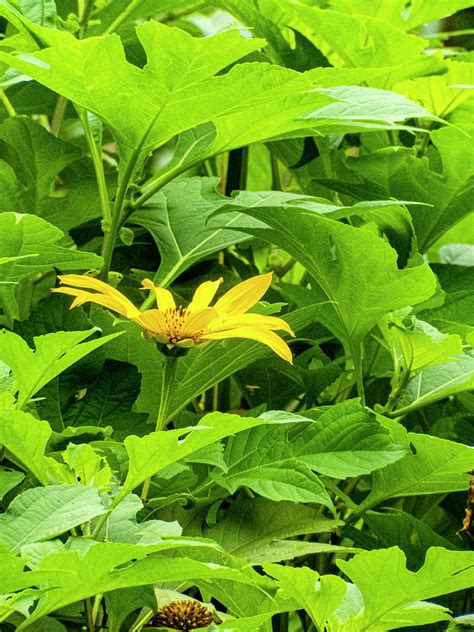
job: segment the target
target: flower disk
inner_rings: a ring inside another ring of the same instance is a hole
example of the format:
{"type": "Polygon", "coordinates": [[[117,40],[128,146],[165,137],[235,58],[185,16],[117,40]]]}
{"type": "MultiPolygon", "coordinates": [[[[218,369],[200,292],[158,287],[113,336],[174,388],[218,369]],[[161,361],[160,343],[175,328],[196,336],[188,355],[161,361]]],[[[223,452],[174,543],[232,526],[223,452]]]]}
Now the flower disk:
{"type": "Polygon", "coordinates": [[[173,629],[185,631],[208,627],[213,621],[213,614],[199,602],[190,600],[185,600],[181,601],[175,601],[168,604],[159,610],[153,621],[153,625],[167,627],[173,629]]]}

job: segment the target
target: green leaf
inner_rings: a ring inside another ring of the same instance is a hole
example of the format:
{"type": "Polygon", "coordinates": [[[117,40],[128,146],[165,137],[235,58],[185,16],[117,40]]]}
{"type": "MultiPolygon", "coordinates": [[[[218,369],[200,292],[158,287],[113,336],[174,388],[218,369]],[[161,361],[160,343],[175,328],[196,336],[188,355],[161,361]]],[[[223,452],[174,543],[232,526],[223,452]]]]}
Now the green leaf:
{"type": "Polygon", "coordinates": [[[446,118],[450,113],[472,95],[472,90],[468,88],[472,83],[473,72],[472,63],[459,61],[453,62],[446,60],[447,73],[439,76],[420,77],[415,81],[404,81],[397,85],[396,89],[411,99],[422,105],[435,115],[446,118]]]}
{"type": "Polygon", "coordinates": [[[428,551],[424,565],[418,572],[414,573],[405,568],[405,556],[400,549],[394,547],[389,549],[361,553],[349,561],[338,560],[337,564],[346,575],[355,583],[363,598],[360,610],[342,624],[355,632],[371,629],[380,631],[413,625],[422,625],[449,618],[444,609],[437,607],[433,610],[430,604],[416,602],[470,587],[474,582],[473,553],[466,551],[448,551],[442,548],[432,548],[428,551]]]}
{"type": "Polygon", "coordinates": [[[95,254],[76,250],[57,245],[58,241],[63,237],[63,232],[43,219],[32,215],[23,215],[10,212],[0,213],[0,257],[15,257],[11,261],[0,266],[0,301],[6,310],[11,311],[13,317],[18,317],[18,307],[14,298],[14,286],[23,279],[53,268],[58,268],[62,270],[82,270],[101,267],[102,258],[95,254]]]}
{"type": "Polygon", "coordinates": [[[50,484],[52,479],[52,473],[57,463],[54,459],[45,456],[46,446],[51,435],[51,427],[47,421],[41,421],[35,418],[31,414],[16,410],[8,409],[0,412],[0,443],[7,451],[8,457],[35,476],[38,481],[44,485],[50,484]]]}
{"type": "Polygon", "coordinates": [[[131,411],[140,389],[140,376],[135,366],[107,360],[99,377],[86,387],[80,399],[67,403],[61,410],[62,423],[66,426],[95,426],[99,427],[110,426],[114,427],[114,438],[119,439],[144,426],[148,415],[131,411]]]}
{"type": "Polygon", "coordinates": [[[99,455],[90,445],[86,444],[79,445],[69,444],[62,456],[64,461],[70,467],[70,475],[65,482],[95,487],[101,492],[110,487],[112,473],[105,457],[99,455]]]}
{"type": "Polygon", "coordinates": [[[447,362],[433,366],[428,366],[421,370],[408,384],[397,403],[397,409],[391,412],[389,416],[400,416],[419,408],[461,392],[470,390],[474,388],[474,355],[460,354],[447,362]]]}
{"type": "Polygon", "coordinates": [[[79,546],[78,550],[72,549],[54,553],[44,558],[39,566],[41,580],[39,584],[38,604],[30,616],[17,629],[21,631],[40,618],[65,606],[95,595],[122,588],[174,581],[195,583],[207,579],[226,580],[251,584],[253,580],[241,571],[217,564],[209,564],[183,557],[169,558],[153,555],[157,551],[174,547],[174,542],[145,546],[107,542],[102,543],[91,543],[90,547],[79,546]]]}
{"type": "Polygon", "coordinates": [[[389,342],[393,354],[400,351],[404,366],[412,374],[429,365],[438,365],[450,360],[462,352],[462,340],[460,336],[455,334],[443,334],[434,327],[423,321],[414,318],[413,329],[408,329],[399,322],[388,323],[388,328],[384,329],[385,335],[389,342]]]}
{"type": "MultiPolygon", "coordinates": [[[[128,494],[111,515],[106,526],[99,534],[98,539],[103,539],[107,541],[124,542],[143,545],[153,544],[161,541],[165,538],[179,537],[182,533],[182,529],[177,521],[167,522],[160,520],[147,520],[144,522],[137,522],[137,513],[143,509],[143,504],[139,497],[133,494],[128,494]]],[[[205,546],[211,546],[211,542],[207,542],[205,546]]]]}
{"type": "Polygon", "coordinates": [[[409,206],[413,220],[420,250],[424,252],[448,230],[472,211],[471,204],[474,179],[472,175],[474,168],[474,155],[471,136],[463,130],[450,126],[431,132],[430,136],[442,162],[443,169],[441,173],[433,168],[427,157],[417,158],[411,149],[403,147],[387,147],[356,157],[347,158],[345,164],[351,173],[351,183],[344,176],[336,180],[318,178],[319,182],[358,199],[375,198],[385,199],[390,198],[410,200],[424,203],[424,205],[409,206]]]}
{"type": "Polygon", "coordinates": [[[331,88],[324,88],[319,91],[335,101],[301,117],[305,120],[311,120],[315,122],[322,133],[340,133],[382,129],[396,127],[396,123],[411,118],[417,118],[430,117],[427,111],[419,105],[401,95],[388,91],[356,86],[340,86],[331,88]]]}
{"type": "Polygon", "coordinates": [[[304,76],[282,68],[261,64],[238,65],[225,74],[214,75],[234,62],[262,46],[263,40],[243,39],[235,29],[207,38],[194,38],[181,30],[150,21],[137,27],[137,34],[147,54],[148,62],[143,70],[127,62],[120,40],[115,36],[77,41],[38,52],[34,58],[19,58],[0,51],[0,59],[97,115],[107,123],[117,139],[125,164],[135,152],[144,157],[154,148],[186,130],[211,121],[216,125],[217,139],[208,155],[265,138],[303,127],[294,117],[329,101],[312,89],[312,83],[304,76]],[[263,98],[266,92],[271,98],[263,98]]]}
{"type": "Polygon", "coordinates": [[[365,15],[373,17],[405,31],[411,31],[416,27],[427,22],[432,22],[472,6],[472,0],[439,0],[435,3],[424,0],[416,0],[406,5],[377,0],[369,4],[363,0],[332,0],[331,6],[339,10],[358,15],[365,15]]]}
{"type": "Polygon", "coordinates": [[[255,565],[267,559],[268,551],[265,547],[280,543],[284,539],[300,535],[322,533],[330,531],[342,525],[341,521],[322,517],[319,511],[309,506],[283,501],[277,503],[263,498],[241,498],[234,502],[215,526],[205,529],[203,534],[221,545],[227,552],[249,560],[255,565]],[[293,519],[297,511],[298,520],[293,519]]]}
{"type": "Polygon", "coordinates": [[[83,343],[96,329],[86,331],[74,332],[58,332],[34,337],[35,351],[32,351],[21,337],[11,332],[4,330],[0,333],[0,356],[11,368],[15,377],[19,391],[18,406],[22,407],[48,382],[89,353],[121,334],[119,332],[83,343]]]}
{"type": "Polygon", "coordinates": [[[17,3],[18,8],[25,17],[32,22],[44,26],[55,26],[55,19],[57,15],[55,0],[19,0],[17,3]]]}
{"type": "Polygon", "coordinates": [[[437,494],[468,489],[468,474],[472,467],[474,449],[468,446],[423,434],[409,433],[408,436],[413,452],[395,463],[373,473],[371,492],[363,503],[361,507],[372,507],[390,498],[428,494],[437,494]]]}
{"type": "Polygon", "coordinates": [[[57,139],[42,126],[31,119],[26,117],[14,117],[6,120],[0,127],[0,140],[5,149],[2,155],[3,160],[13,169],[23,192],[23,203],[18,206],[12,206],[11,200],[0,199],[0,211],[10,211],[42,214],[40,209],[42,205],[47,207],[53,180],[65,167],[81,156],[81,152],[76,146],[57,139]]]}
{"type": "Polygon", "coordinates": [[[0,516],[0,543],[14,551],[21,551],[22,546],[32,543],[45,541],[63,533],[105,512],[105,510],[96,489],[81,485],[54,485],[45,488],[39,487],[27,490],[14,499],[6,513],[0,516]]]}
{"type": "Polygon", "coordinates": [[[434,265],[433,268],[439,280],[440,285],[445,293],[445,298],[444,303],[440,306],[431,308],[422,313],[422,317],[428,321],[437,320],[444,320],[471,326],[474,326],[474,293],[472,289],[474,286],[474,268],[465,268],[461,266],[444,264],[445,265],[434,265]]]}
{"type": "MultiPolygon", "coordinates": [[[[324,505],[334,511],[333,503],[323,485],[316,475],[311,472],[310,468],[285,454],[279,456],[275,455],[276,450],[285,451],[285,445],[276,446],[271,443],[269,447],[265,442],[265,449],[260,444],[254,445],[251,458],[234,468],[226,475],[215,474],[213,477],[216,482],[233,494],[240,486],[247,486],[258,494],[273,501],[285,501],[316,503],[324,505]],[[273,448],[270,454],[266,451],[273,448]]],[[[265,435],[260,439],[264,442],[270,438],[265,435]]]]}
{"type": "Polygon", "coordinates": [[[382,513],[372,511],[364,513],[364,520],[370,530],[377,538],[377,548],[397,546],[406,554],[410,570],[414,570],[422,566],[428,549],[433,546],[437,546],[452,550],[462,547],[462,542],[457,546],[431,529],[426,523],[403,511],[392,509],[382,513]]]}
{"type": "Polygon", "coordinates": [[[359,229],[328,219],[301,207],[254,208],[243,211],[268,224],[270,228],[244,228],[245,231],[277,244],[296,258],[316,280],[332,304],[345,335],[343,342],[350,345],[352,358],[358,367],[361,345],[364,338],[382,316],[395,309],[423,302],[435,292],[436,278],[426,264],[403,270],[397,268],[397,253],[384,241],[370,231],[359,229]]]}
{"type": "MultiPolygon", "coordinates": [[[[288,448],[296,459],[324,475],[340,479],[369,473],[401,459],[406,452],[403,446],[394,444],[388,433],[376,419],[375,415],[365,409],[355,400],[349,400],[332,406],[314,421],[300,415],[293,415],[289,413],[272,411],[262,414],[261,418],[281,422],[303,422],[288,428],[288,448]]],[[[272,428],[262,430],[273,432],[272,428]]],[[[233,440],[240,441],[240,437],[233,440]]]]}
{"type": "Polygon", "coordinates": [[[296,4],[288,0],[260,0],[258,4],[259,11],[272,16],[272,20],[281,28],[286,27],[298,31],[318,48],[332,66],[339,68],[367,67],[371,68],[384,68],[385,72],[376,83],[377,87],[388,88],[403,79],[441,72],[444,66],[440,60],[425,55],[424,50],[428,43],[421,38],[409,35],[389,23],[362,15],[351,15],[338,11],[321,9],[316,6],[306,6],[301,3],[296,4]]]}
{"type": "Polygon", "coordinates": [[[120,495],[124,495],[134,489],[148,478],[159,472],[167,466],[199,450],[204,447],[230,435],[258,425],[269,423],[259,419],[216,412],[207,415],[201,419],[197,425],[192,428],[154,432],[141,438],[132,435],[127,437],[124,442],[129,458],[129,471],[120,495]],[[187,436],[182,439],[183,435],[187,436]]]}
{"type": "Polygon", "coordinates": [[[23,473],[13,470],[9,470],[2,468],[0,470],[0,502],[7,493],[13,489],[22,482],[25,477],[23,473]]]}
{"type": "Polygon", "coordinates": [[[232,226],[242,220],[242,215],[234,212],[230,212],[219,218],[218,226],[209,225],[208,220],[213,213],[223,206],[227,206],[230,200],[217,192],[218,178],[186,178],[169,184],[149,201],[143,209],[135,212],[131,216],[129,222],[146,228],[154,238],[160,253],[160,266],[154,278],[156,284],[166,287],[182,273],[199,261],[231,245],[249,240],[248,234],[233,230],[232,226]]]}
{"type": "Polygon", "coordinates": [[[341,603],[346,592],[346,585],[343,579],[333,575],[321,576],[316,572],[307,567],[299,568],[286,567],[273,564],[264,564],[264,569],[266,573],[277,579],[280,585],[280,592],[282,597],[288,599],[296,599],[299,607],[305,610],[319,630],[325,628],[328,619],[341,603]]]}

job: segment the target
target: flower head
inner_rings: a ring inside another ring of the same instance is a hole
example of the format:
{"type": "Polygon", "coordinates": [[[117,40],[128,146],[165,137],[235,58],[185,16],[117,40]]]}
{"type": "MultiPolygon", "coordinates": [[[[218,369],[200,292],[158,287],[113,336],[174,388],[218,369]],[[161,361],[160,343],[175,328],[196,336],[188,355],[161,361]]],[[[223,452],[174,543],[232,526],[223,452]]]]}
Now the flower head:
{"type": "Polygon", "coordinates": [[[288,324],[282,318],[246,312],[261,299],[271,284],[272,273],[256,276],[239,283],[221,297],[210,307],[217,291],[223,280],[207,281],[198,286],[188,307],[176,306],[172,293],[168,290],[154,285],[151,280],[145,279],[142,284],[143,289],[151,290],[155,295],[158,308],[141,311],[119,291],[108,284],[92,277],[71,274],[59,276],[62,287],[52,290],[75,296],[71,309],[90,301],[103,306],[135,322],[144,329],[145,336],[170,347],[189,348],[208,341],[229,338],[244,338],[258,341],[268,346],[283,359],[291,363],[292,357],[289,347],[274,331],[281,330],[294,335],[288,324]]]}
{"type": "Polygon", "coordinates": [[[164,626],[177,630],[188,631],[208,627],[213,621],[213,613],[199,602],[192,600],[183,600],[181,601],[175,601],[171,602],[159,610],[153,621],[153,625],[164,626]]]}

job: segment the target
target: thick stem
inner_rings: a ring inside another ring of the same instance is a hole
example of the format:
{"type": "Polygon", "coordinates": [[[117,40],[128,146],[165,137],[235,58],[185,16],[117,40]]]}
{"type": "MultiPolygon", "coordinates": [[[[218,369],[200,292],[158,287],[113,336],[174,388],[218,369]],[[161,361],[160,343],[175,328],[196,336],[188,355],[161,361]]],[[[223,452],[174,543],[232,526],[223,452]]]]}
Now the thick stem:
{"type": "Polygon", "coordinates": [[[17,115],[15,110],[11,102],[3,89],[0,89],[0,98],[7,112],[10,117],[14,117],[17,115]]]}
{"type": "Polygon", "coordinates": [[[79,39],[83,39],[86,33],[88,25],[92,12],[94,8],[95,0],[86,0],[85,6],[81,16],[80,23],[80,28],[78,36],[79,39]]]}
{"type": "MultiPolygon", "coordinates": [[[[171,355],[167,355],[164,360],[161,387],[160,401],[155,430],[157,432],[164,430],[168,419],[169,404],[171,399],[171,394],[173,390],[174,380],[178,357],[171,355]]],[[[147,478],[144,482],[141,495],[141,499],[145,503],[147,500],[151,482],[151,478],[147,478]]]]}

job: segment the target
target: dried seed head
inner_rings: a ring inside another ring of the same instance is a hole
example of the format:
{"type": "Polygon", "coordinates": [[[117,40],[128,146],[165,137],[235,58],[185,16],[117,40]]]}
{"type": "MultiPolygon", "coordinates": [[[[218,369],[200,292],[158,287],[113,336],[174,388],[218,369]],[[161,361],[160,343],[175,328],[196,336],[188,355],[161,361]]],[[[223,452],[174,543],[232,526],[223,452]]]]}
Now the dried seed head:
{"type": "Polygon", "coordinates": [[[208,627],[213,621],[213,613],[200,603],[196,601],[188,600],[181,601],[174,601],[161,608],[157,613],[153,621],[153,625],[167,627],[172,629],[185,631],[198,629],[208,627]]]}

